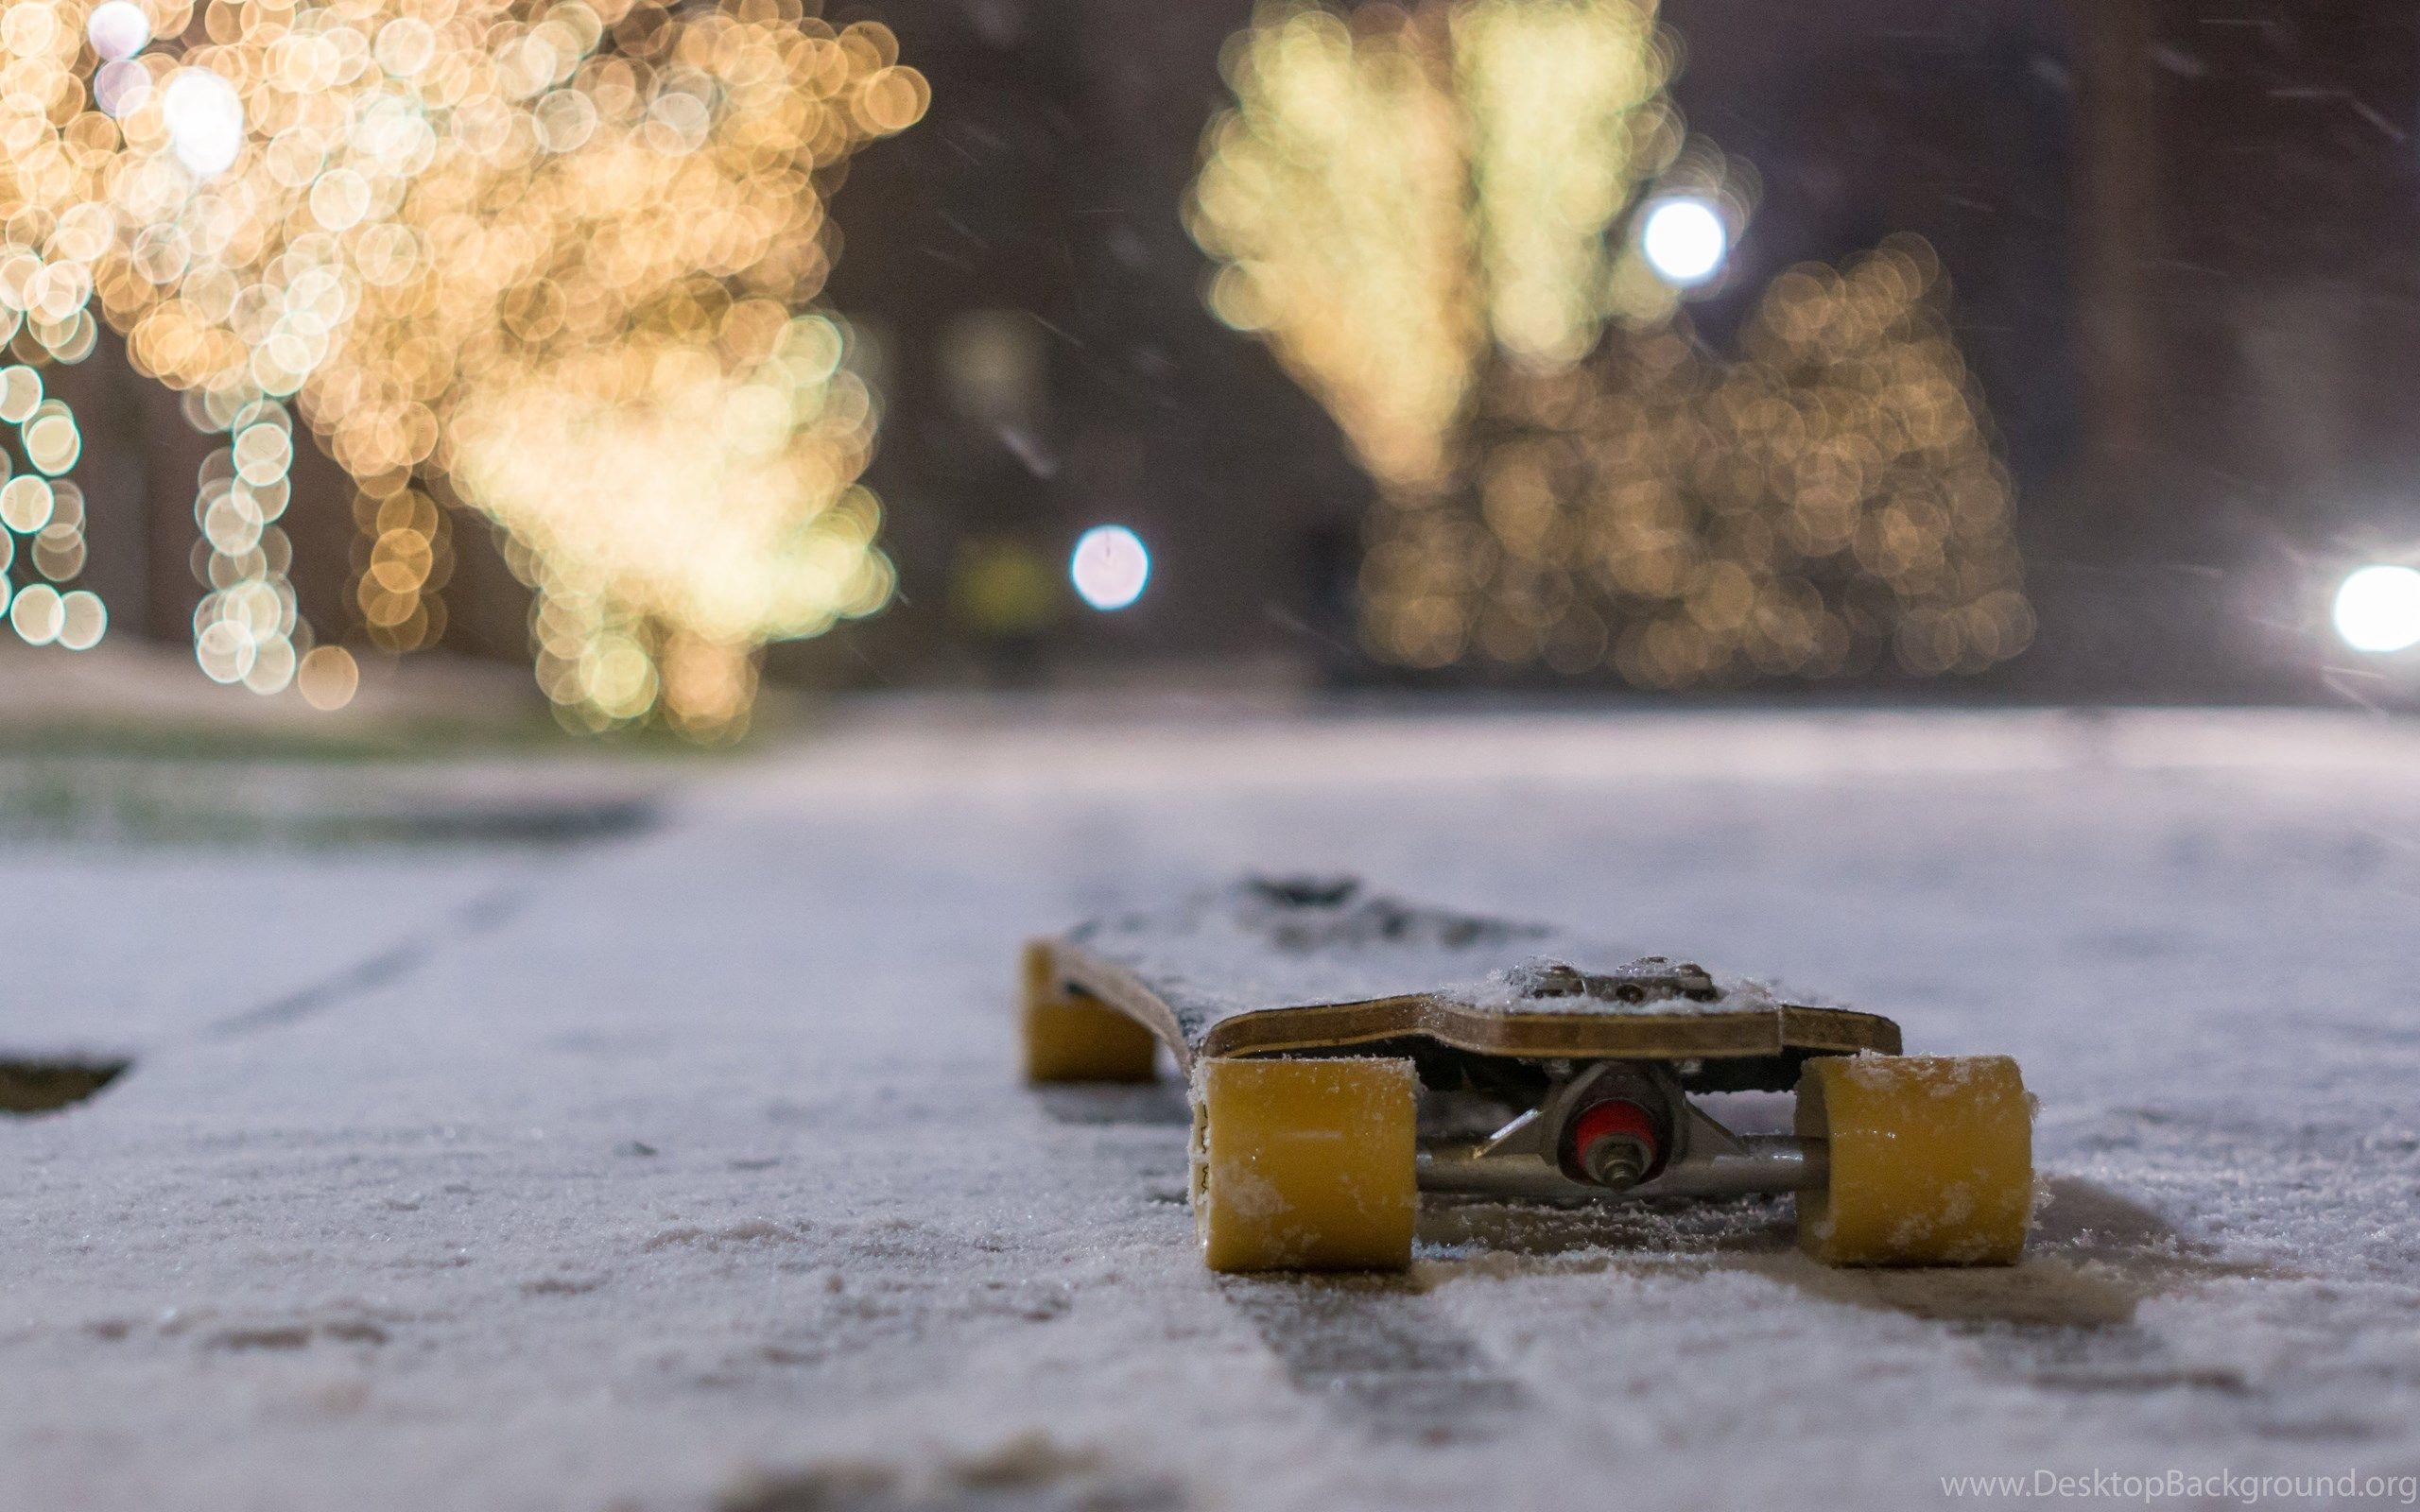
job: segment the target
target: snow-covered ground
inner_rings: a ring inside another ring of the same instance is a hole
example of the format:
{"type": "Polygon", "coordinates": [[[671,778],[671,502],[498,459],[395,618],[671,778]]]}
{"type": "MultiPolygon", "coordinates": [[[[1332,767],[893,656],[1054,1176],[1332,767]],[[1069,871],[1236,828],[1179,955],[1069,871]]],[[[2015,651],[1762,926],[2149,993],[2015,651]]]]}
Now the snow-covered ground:
{"type": "Polygon", "coordinates": [[[1365,715],[990,710],[925,704],[860,707],[820,738],[749,763],[704,764],[652,829],[570,847],[164,848],[23,843],[0,854],[0,1054],[114,1048],[137,1061],[119,1083],[63,1114],[0,1121],[0,1507],[284,1509],[1292,1508],[1941,1505],[1945,1476],[2420,1474],[2420,726],[2319,714],[1365,715]],[[1016,941],[1131,896],[1250,868],[1355,869],[1406,894],[1550,921],[1826,993],[1899,1017],[1914,1050],[2014,1052],[2038,1094],[2046,1200],[2031,1258],[2013,1273],[1827,1273],[1792,1250],[1784,1203],[1589,1213],[1432,1203],[1408,1280],[1219,1280],[1200,1269],[1183,1200],[1184,1109],[1174,1090],[1029,1092],[1014,1081],[1010,985],[1016,941]]]}

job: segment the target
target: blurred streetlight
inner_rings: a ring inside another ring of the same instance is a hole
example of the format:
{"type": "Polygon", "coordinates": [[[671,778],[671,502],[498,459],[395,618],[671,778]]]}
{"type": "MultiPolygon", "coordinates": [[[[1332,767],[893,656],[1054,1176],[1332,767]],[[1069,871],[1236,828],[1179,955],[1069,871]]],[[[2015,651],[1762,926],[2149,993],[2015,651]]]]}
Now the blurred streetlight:
{"type": "Polygon", "coordinates": [[[1142,541],[1132,530],[1121,525],[1098,525],[1086,530],[1079,539],[1070,560],[1070,577],[1080,596],[1094,609],[1105,611],[1119,610],[1132,604],[1143,592],[1150,575],[1150,556],[1142,541]]]}
{"type": "Polygon", "coordinates": [[[2389,655],[2420,644],[2420,570],[2402,565],[2374,564],[2354,571],[2342,580],[2333,603],[2333,622],[2339,637],[2353,650],[2389,655]]]}
{"type": "Polygon", "coordinates": [[[1704,199],[1694,196],[1674,196],[1655,201],[1646,213],[1640,246],[1651,268],[1668,283],[1684,287],[1704,283],[1720,271],[1729,249],[1729,229],[1720,212],[1704,199]]]}

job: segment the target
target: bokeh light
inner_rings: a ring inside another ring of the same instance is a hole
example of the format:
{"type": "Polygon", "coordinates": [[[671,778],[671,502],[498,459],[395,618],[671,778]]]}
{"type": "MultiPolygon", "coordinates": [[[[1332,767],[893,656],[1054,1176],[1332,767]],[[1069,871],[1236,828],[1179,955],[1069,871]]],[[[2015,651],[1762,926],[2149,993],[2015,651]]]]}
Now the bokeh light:
{"type": "Polygon", "coordinates": [[[2346,576],[2335,595],[2332,617],[2339,637],[2352,649],[2372,654],[2393,654],[2420,644],[2420,570],[2398,564],[2372,564],[2358,569],[2346,576]]]}
{"type": "Polygon", "coordinates": [[[87,21],[86,34],[95,54],[106,62],[118,62],[141,51],[151,41],[151,22],[142,7],[131,0],[104,0],[93,9],[87,21]]]}
{"type": "Polygon", "coordinates": [[[1686,195],[1654,200],[1647,209],[1641,233],[1641,250],[1657,274],[1675,285],[1691,286],[1706,282],[1720,270],[1729,248],[1729,231],[1718,210],[1703,199],[1686,195]]]}
{"type": "Polygon", "coordinates": [[[243,103],[233,85],[206,66],[177,69],[169,77],[162,97],[161,112],[171,148],[177,159],[199,180],[209,180],[227,171],[244,147],[245,124],[243,103]]]}
{"type": "Polygon", "coordinates": [[[1141,596],[1150,573],[1150,557],[1139,535],[1124,525],[1105,524],[1086,529],[1079,539],[1070,558],[1070,578],[1080,596],[1092,608],[1108,612],[1128,608],[1141,596]]]}
{"type": "Polygon", "coordinates": [[[358,688],[358,667],[351,653],[341,646],[324,645],[316,647],[300,660],[295,680],[302,697],[313,708],[330,712],[350,704],[358,688]]]}
{"type": "Polygon", "coordinates": [[[665,7],[643,0],[236,0],[195,11],[178,0],[5,0],[8,86],[0,103],[0,332],[14,364],[0,374],[0,411],[22,439],[17,518],[45,515],[25,558],[63,570],[82,555],[53,524],[81,524],[81,495],[44,513],[35,488],[72,467],[80,444],[73,414],[43,399],[40,369],[90,352],[98,315],[125,333],[132,365],[184,393],[187,419],[224,438],[196,480],[197,661],[212,678],[268,695],[291,687],[319,646],[287,582],[290,468],[299,445],[317,443],[354,477],[360,543],[350,628],[382,649],[408,652],[441,635],[455,507],[476,507],[499,527],[510,562],[539,593],[532,625],[542,682],[571,724],[591,730],[659,715],[687,733],[717,739],[745,723],[758,647],[881,608],[892,576],[873,540],[880,510],[855,480],[870,455],[876,405],[847,368],[846,328],[811,310],[834,256],[823,198],[853,151],[920,118],[930,92],[878,22],[834,26],[783,0],[665,7]]]}
{"type": "Polygon", "coordinates": [[[1979,670],[2020,652],[2032,636],[2003,470],[1992,452],[1981,404],[1940,311],[1944,280],[1927,246],[1900,236],[1842,269],[1799,266],[1775,279],[1746,322],[1737,358],[1707,352],[1681,311],[1682,285],[1719,272],[1749,196],[1712,148],[1687,141],[1663,94],[1678,52],[1648,0],[1433,0],[1416,9],[1266,8],[1226,53],[1236,103],[1208,129],[1187,226],[1220,266],[1208,293],[1216,316],[1260,337],[1334,416],[1380,489],[1358,579],[1364,642],[1380,659],[1423,669],[1473,661],[1577,675],[1605,668],[1636,686],[1678,687],[1762,676],[1825,677],[1887,664],[1915,675],[1979,670]],[[1644,199],[1638,236],[1611,232],[1644,199]]]}

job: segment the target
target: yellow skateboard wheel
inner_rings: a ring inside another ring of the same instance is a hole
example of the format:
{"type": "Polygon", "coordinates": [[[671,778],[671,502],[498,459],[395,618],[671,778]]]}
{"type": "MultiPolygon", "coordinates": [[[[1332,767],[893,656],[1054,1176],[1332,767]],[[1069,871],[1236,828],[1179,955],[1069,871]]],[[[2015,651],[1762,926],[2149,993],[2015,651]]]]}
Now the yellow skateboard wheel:
{"type": "Polygon", "coordinates": [[[1193,1089],[1192,1198],[1204,1262],[1213,1271],[1305,1270],[1402,1270],[1409,1265],[1417,1203],[1415,1142],[1418,1080],[1409,1060],[1357,1057],[1285,1059],[1205,1058],[1197,1064],[1193,1089]]]}
{"type": "Polygon", "coordinates": [[[2031,1204],[2031,1102],[2014,1061],[2007,1057],[1820,1057],[1806,1063],[1797,1092],[1796,1133],[1827,1143],[1828,1177],[1824,1188],[1797,1194],[1798,1234],[1802,1245],[1817,1261],[1835,1265],[1962,1265],[2014,1263],[2025,1243],[2031,1204]]]}
{"type": "Polygon", "coordinates": [[[1055,977],[1046,950],[1037,943],[1027,946],[1023,970],[1024,992],[1022,1025],[1025,1076],[1029,1084],[1149,1082],[1154,1078],[1157,1041],[1150,1030],[1119,1010],[1098,1002],[1068,995],[1055,977]]]}

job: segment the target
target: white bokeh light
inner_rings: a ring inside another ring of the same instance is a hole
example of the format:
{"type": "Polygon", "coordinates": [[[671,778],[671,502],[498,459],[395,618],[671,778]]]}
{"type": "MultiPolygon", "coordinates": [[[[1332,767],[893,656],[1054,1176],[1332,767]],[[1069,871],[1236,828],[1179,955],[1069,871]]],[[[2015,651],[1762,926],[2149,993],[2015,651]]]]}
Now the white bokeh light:
{"type": "Polygon", "coordinates": [[[93,92],[95,102],[104,112],[113,118],[121,118],[142,105],[150,94],[150,76],[140,61],[129,59],[107,63],[96,72],[93,92]]]}
{"type": "Polygon", "coordinates": [[[105,0],[88,17],[87,35],[95,53],[107,63],[130,58],[149,43],[152,35],[149,20],[142,9],[130,0],[105,0]]]}
{"type": "Polygon", "coordinates": [[[1686,286],[1705,282],[1719,271],[1729,250],[1729,230],[1720,214],[1704,199],[1682,195],[1659,200],[1647,213],[1641,238],[1642,251],[1659,277],[1677,285],[1686,286]]]}
{"type": "Polygon", "coordinates": [[[186,67],[172,75],[165,87],[162,107],[172,148],[178,160],[200,179],[214,178],[231,166],[243,147],[245,125],[241,97],[224,78],[203,67],[186,67]]]}
{"type": "Polygon", "coordinates": [[[1105,611],[1121,610],[1132,604],[1141,594],[1149,579],[1150,565],[1149,551],[1135,532],[1122,525],[1098,525],[1085,531],[1077,542],[1069,563],[1070,577],[1079,594],[1092,608],[1105,611]]]}
{"type": "Polygon", "coordinates": [[[2405,650],[2420,644],[2420,571],[2409,566],[2381,564],[2362,567],[2346,576],[2334,599],[2333,619],[2337,633],[2345,644],[2358,651],[2384,654],[2405,650]]]}

